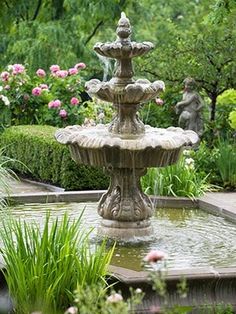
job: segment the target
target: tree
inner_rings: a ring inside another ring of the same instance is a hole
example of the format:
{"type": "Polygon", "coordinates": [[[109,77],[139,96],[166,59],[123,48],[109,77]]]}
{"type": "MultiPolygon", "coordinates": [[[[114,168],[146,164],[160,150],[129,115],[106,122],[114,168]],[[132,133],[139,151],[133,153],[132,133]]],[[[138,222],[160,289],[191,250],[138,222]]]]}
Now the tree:
{"type": "Polygon", "coordinates": [[[140,64],[140,70],[152,77],[162,79],[172,86],[180,83],[188,76],[194,77],[211,101],[210,107],[211,109],[210,118],[211,122],[215,120],[216,104],[217,96],[221,94],[227,89],[236,87],[236,27],[235,10],[232,11],[224,23],[218,24],[213,24],[206,18],[207,14],[206,8],[202,7],[202,12],[196,18],[194,23],[192,17],[187,27],[185,30],[171,20],[166,22],[165,27],[166,27],[165,38],[151,55],[140,64]]]}

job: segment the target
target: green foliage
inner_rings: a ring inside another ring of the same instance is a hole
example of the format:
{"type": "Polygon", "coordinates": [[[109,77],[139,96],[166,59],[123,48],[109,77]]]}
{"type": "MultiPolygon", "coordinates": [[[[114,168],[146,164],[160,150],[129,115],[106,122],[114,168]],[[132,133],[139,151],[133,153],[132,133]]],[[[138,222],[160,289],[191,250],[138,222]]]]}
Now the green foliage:
{"type": "Polygon", "coordinates": [[[2,80],[0,84],[0,108],[2,113],[0,120],[1,127],[5,127],[10,125],[29,124],[45,124],[57,126],[64,126],[70,124],[82,123],[84,119],[80,112],[81,93],[84,92],[83,81],[81,74],[81,68],[74,67],[75,74],[69,75],[67,70],[59,71],[55,73],[52,72],[47,74],[44,70],[40,69],[41,74],[28,75],[24,65],[17,64],[7,67],[6,71],[1,72],[2,80]],[[60,102],[56,107],[52,102],[58,99],[60,102]],[[71,103],[73,98],[77,103],[71,103]],[[60,77],[59,74],[65,75],[65,77],[60,77]]]}
{"type": "Polygon", "coordinates": [[[83,290],[80,286],[76,289],[75,302],[80,314],[94,313],[105,314],[121,314],[135,313],[135,309],[138,304],[140,304],[144,295],[140,289],[132,290],[134,289],[130,288],[130,297],[125,301],[122,296],[114,291],[112,291],[110,296],[108,292],[98,285],[93,285],[85,287],[83,290]]]}
{"type": "Polygon", "coordinates": [[[236,184],[235,182],[236,178],[236,156],[235,143],[231,141],[226,140],[218,139],[215,143],[213,147],[207,146],[205,142],[201,143],[197,151],[191,153],[191,157],[195,159],[196,171],[202,176],[208,175],[207,179],[211,184],[223,187],[223,188],[227,189],[236,190],[236,184]]]}
{"type": "Polygon", "coordinates": [[[174,88],[168,88],[162,96],[162,97],[157,99],[157,103],[155,100],[143,106],[141,111],[140,112],[141,118],[144,123],[152,126],[153,127],[161,127],[165,128],[170,126],[177,125],[177,117],[175,113],[174,107],[178,100],[179,100],[178,93],[174,88]],[[159,99],[163,100],[163,104],[158,104],[158,100],[161,100],[159,99]]]}
{"type": "MultiPolygon", "coordinates": [[[[181,158],[176,164],[163,168],[150,168],[147,173],[142,179],[142,184],[143,188],[147,193],[152,195],[167,196],[179,196],[188,197],[192,198],[200,196],[205,192],[210,190],[210,185],[207,181],[207,176],[203,176],[195,172],[194,160],[186,155],[181,158]]],[[[188,154],[188,151],[185,152],[188,154]]]]}
{"type": "Polygon", "coordinates": [[[108,179],[103,173],[102,169],[95,168],[82,165],[78,166],[71,158],[68,147],[60,144],[54,139],[54,135],[57,129],[51,126],[28,125],[24,126],[17,126],[11,127],[5,130],[0,137],[0,146],[5,148],[5,154],[10,158],[16,159],[21,162],[10,162],[9,167],[18,173],[31,177],[37,180],[58,185],[68,190],[100,189],[107,188],[108,184],[108,179]]]}
{"type": "Polygon", "coordinates": [[[13,161],[12,159],[5,156],[5,150],[4,148],[0,148],[0,209],[4,208],[7,204],[6,200],[5,199],[2,195],[3,194],[8,195],[10,191],[10,184],[9,180],[16,179],[17,179],[17,177],[15,173],[9,168],[9,164],[13,161]]]}
{"type": "Polygon", "coordinates": [[[235,144],[231,144],[227,141],[219,140],[217,147],[217,151],[216,166],[219,171],[221,178],[222,179],[224,188],[235,190],[236,188],[236,146],[235,144]]]}
{"type": "Polygon", "coordinates": [[[111,259],[113,253],[114,247],[107,252],[105,242],[91,250],[91,246],[88,239],[89,233],[80,228],[80,218],[72,221],[65,214],[60,222],[58,218],[51,222],[50,214],[47,213],[42,231],[37,223],[28,223],[17,220],[12,217],[6,216],[0,232],[3,243],[3,247],[1,250],[6,267],[3,271],[9,290],[10,294],[14,300],[15,312],[20,314],[31,313],[32,311],[41,310],[46,313],[57,313],[72,303],[74,290],[78,287],[83,289],[90,285],[103,284],[103,289],[105,285],[105,277],[107,274],[107,267],[111,259]]]}
{"type": "Polygon", "coordinates": [[[229,116],[230,124],[232,128],[236,130],[236,110],[235,110],[233,111],[229,114],[229,116]]]}
{"type": "Polygon", "coordinates": [[[227,119],[232,111],[236,110],[236,90],[232,89],[228,89],[230,90],[227,90],[217,98],[218,113],[216,117],[216,121],[219,126],[219,128],[221,127],[225,129],[228,129],[229,127],[229,122],[227,119]]]}

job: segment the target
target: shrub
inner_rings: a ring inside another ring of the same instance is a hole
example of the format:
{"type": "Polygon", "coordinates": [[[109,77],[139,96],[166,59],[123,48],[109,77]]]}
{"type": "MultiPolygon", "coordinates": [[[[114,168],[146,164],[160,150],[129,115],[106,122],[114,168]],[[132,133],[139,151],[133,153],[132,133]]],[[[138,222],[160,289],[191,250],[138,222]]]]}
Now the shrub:
{"type": "Polygon", "coordinates": [[[5,154],[9,157],[17,160],[21,162],[12,162],[10,167],[19,174],[27,176],[40,181],[46,182],[60,186],[68,190],[101,189],[108,187],[108,180],[106,175],[104,175],[102,169],[90,167],[82,165],[77,165],[71,158],[68,147],[60,144],[54,139],[56,128],[51,126],[29,125],[24,126],[14,126],[7,129],[3,132],[0,138],[0,143],[1,147],[5,147],[5,154]]]}
{"type": "Polygon", "coordinates": [[[210,189],[210,185],[207,181],[207,176],[203,176],[195,172],[195,168],[194,161],[189,155],[189,151],[185,151],[186,155],[181,158],[176,164],[167,167],[161,168],[150,168],[147,173],[142,179],[142,185],[145,190],[148,194],[163,196],[179,196],[188,197],[192,198],[200,196],[210,189]]]}

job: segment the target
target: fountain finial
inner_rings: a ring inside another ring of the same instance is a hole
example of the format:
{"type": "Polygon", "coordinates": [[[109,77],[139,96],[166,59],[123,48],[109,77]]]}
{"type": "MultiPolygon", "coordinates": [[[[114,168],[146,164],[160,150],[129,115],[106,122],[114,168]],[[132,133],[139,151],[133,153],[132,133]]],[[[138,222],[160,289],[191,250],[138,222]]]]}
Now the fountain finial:
{"type": "Polygon", "coordinates": [[[129,19],[126,16],[124,12],[123,13],[122,11],[120,21],[119,19],[118,24],[116,32],[118,36],[118,40],[121,41],[128,39],[130,37],[132,30],[131,32],[131,27],[129,19]]]}

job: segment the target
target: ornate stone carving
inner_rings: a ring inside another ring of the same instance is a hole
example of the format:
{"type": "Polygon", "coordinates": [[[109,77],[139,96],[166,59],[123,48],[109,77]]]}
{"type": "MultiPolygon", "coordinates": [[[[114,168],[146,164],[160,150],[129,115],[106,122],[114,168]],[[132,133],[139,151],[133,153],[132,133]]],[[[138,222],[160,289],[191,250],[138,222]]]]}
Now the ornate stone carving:
{"type": "Polygon", "coordinates": [[[161,80],[152,83],[145,79],[133,80],[132,58],[143,55],[153,48],[152,44],[147,42],[135,43],[130,40],[131,30],[129,21],[123,13],[116,31],[118,38],[114,43],[97,43],[93,49],[102,56],[117,59],[117,67],[113,78],[108,82],[104,82],[94,79],[86,83],[88,93],[106,101],[112,102],[117,111],[116,115],[109,125],[98,125],[90,127],[70,126],[56,132],[56,138],[60,143],[69,145],[72,157],[78,164],[82,164],[105,167],[110,174],[110,186],[99,202],[98,211],[103,218],[100,229],[101,234],[113,237],[126,238],[137,236],[144,236],[150,234],[152,230],[149,219],[153,211],[153,206],[148,196],[141,191],[140,177],[144,175],[147,167],[165,166],[175,163],[179,158],[183,145],[194,145],[199,139],[195,132],[172,127],[167,129],[153,128],[142,123],[137,114],[140,104],[155,98],[164,88],[164,84],[161,80]]]}
{"type": "Polygon", "coordinates": [[[111,179],[110,185],[108,190],[102,197],[99,203],[98,212],[104,219],[120,221],[131,222],[146,220],[152,216],[153,210],[153,206],[148,196],[142,192],[140,182],[140,177],[146,173],[146,169],[140,169],[117,168],[109,170],[109,172],[111,179]]]}

